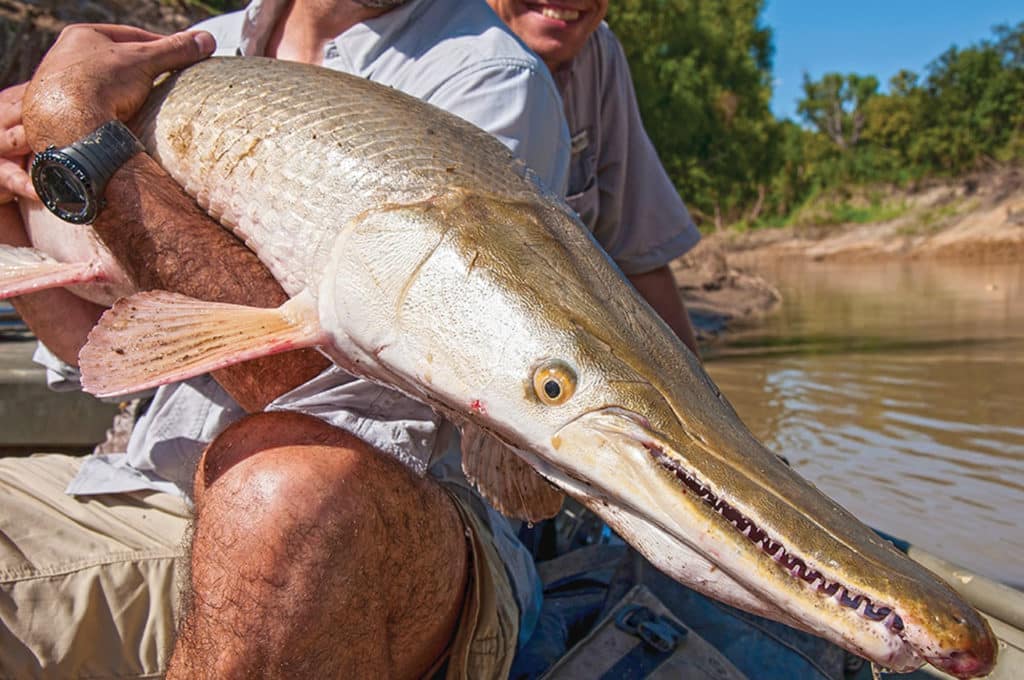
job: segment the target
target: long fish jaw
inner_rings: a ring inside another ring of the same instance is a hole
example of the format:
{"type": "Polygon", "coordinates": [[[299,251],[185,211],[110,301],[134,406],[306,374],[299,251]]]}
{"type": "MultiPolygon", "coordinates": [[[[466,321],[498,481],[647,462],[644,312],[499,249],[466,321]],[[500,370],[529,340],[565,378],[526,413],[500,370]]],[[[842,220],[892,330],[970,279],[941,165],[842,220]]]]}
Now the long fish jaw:
{"type": "Polygon", "coordinates": [[[890,546],[781,463],[750,436],[743,443],[744,454],[756,460],[759,478],[748,480],[765,502],[750,502],[713,464],[723,455],[709,434],[672,439],[651,429],[645,416],[612,407],[588,413],[564,426],[553,439],[546,472],[564,488],[601,515],[663,571],[713,597],[819,635],[895,671],[911,671],[926,661],[961,678],[983,675],[994,666],[996,644],[987,623],[944,583],[890,546]],[[821,507],[812,516],[802,513],[810,498],[821,507]],[[797,506],[785,502],[787,496],[801,499],[797,506]]]}

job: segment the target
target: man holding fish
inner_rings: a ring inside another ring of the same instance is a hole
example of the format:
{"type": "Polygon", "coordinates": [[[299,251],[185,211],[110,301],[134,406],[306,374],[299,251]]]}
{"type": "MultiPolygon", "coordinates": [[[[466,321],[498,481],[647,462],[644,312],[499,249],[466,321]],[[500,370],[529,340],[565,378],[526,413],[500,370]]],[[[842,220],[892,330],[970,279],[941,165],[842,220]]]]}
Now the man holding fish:
{"type": "MultiPolygon", "coordinates": [[[[994,663],[994,639],[981,618],[949,589],[815,490],[753,439],[695,359],[627,283],[567,210],[539,189],[492,136],[385,88],[275,61],[211,59],[161,84],[158,111],[144,114],[140,135],[182,186],[246,238],[290,294],[276,310],[215,304],[161,292],[131,296],[106,314],[80,356],[88,389],[113,395],[223,367],[217,327],[241,332],[242,346],[266,340],[264,350],[317,345],[340,365],[421,398],[452,417],[463,430],[463,463],[483,493],[524,518],[543,516],[558,506],[550,481],[600,515],[667,574],[727,602],[818,634],[892,668],[907,670],[927,660],[962,677],[985,673],[994,663]],[[297,112],[258,106],[275,87],[317,99],[328,91],[362,100],[369,112],[353,126],[291,126],[297,112]],[[379,121],[399,147],[361,146],[359,124],[379,121]],[[153,322],[163,314],[177,314],[187,322],[169,344],[153,322]],[[260,115],[215,117],[250,101],[260,115]],[[330,205],[314,182],[326,182],[339,205],[330,205]],[[302,162],[320,165],[312,181],[301,172],[302,162]],[[244,318],[259,320],[245,329],[221,321],[244,318]],[[395,149],[415,149],[421,156],[394,158],[395,149]],[[277,149],[305,149],[284,159],[277,149]],[[206,171],[224,160],[231,171],[206,171]],[[269,128],[254,140],[249,126],[269,128]],[[294,211],[316,216],[307,226],[294,211]]],[[[384,458],[344,431],[279,410],[232,426],[207,451],[196,478],[197,526],[193,543],[192,598],[169,674],[420,675],[444,659],[452,675],[504,675],[518,633],[529,634],[529,602],[523,604],[510,554],[499,560],[501,524],[453,485],[433,486],[382,468],[384,458]]],[[[92,108],[72,62],[45,61],[26,96],[27,138],[34,148],[69,143],[110,118],[135,112],[156,71],[166,69],[121,68],[125,54],[136,64],[138,46],[123,52],[95,29],[66,35],[93,50],[77,73],[110,72],[107,107],[92,108]]],[[[175,200],[159,191],[159,172],[145,175],[146,192],[136,190],[145,156],[135,156],[113,178],[105,196],[127,213],[128,224],[108,225],[112,209],[95,226],[108,242],[124,240],[153,255],[144,273],[157,288],[189,289],[189,234],[167,249],[167,234],[147,233],[132,215],[175,200]]],[[[374,441],[381,450],[416,462],[432,436],[429,414],[400,451],[374,441]]],[[[220,378],[240,402],[260,406],[253,390],[283,383],[260,374],[246,384],[220,378]]],[[[296,33],[274,30],[267,41],[237,44],[281,55],[296,33]]],[[[291,392],[289,407],[318,412],[323,383],[313,383],[315,394],[291,392]]],[[[319,26],[297,2],[286,9],[297,29],[319,26]]],[[[325,42],[290,54],[331,56],[325,42]]],[[[363,406],[396,406],[384,393],[363,406]]],[[[327,371],[328,382],[353,383],[327,371]]]]}
{"type": "MultiPolygon", "coordinates": [[[[317,498],[333,498],[336,494],[325,480],[336,479],[338,484],[359,478],[358,487],[348,483],[345,493],[349,507],[336,509],[335,523],[352,523],[352,518],[367,515],[367,501],[360,501],[360,497],[379,499],[390,494],[394,497],[389,505],[393,518],[383,517],[384,526],[414,523],[415,530],[393,535],[387,541],[403,548],[397,555],[390,549],[389,564],[379,567],[379,574],[393,570],[434,580],[427,583],[394,583],[395,594],[384,593],[376,607],[386,607],[388,602],[397,601],[405,605],[405,610],[386,612],[387,618],[400,620],[403,615],[410,617],[410,625],[399,625],[395,645],[412,650],[392,661],[392,670],[405,668],[404,664],[422,665],[424,661],[433,662],[448,642],[459,610],[471,605],[461,597],[467,566],[459,537],[464,521],[484,538],[475,538],[471,550],[476,588],[485,587],[488,581],[497,581],[494,590],[502,595],[493,611],[478,615],[476,636],[492,635],[495,627],[505,647],[485,662],[500,668],[507,665],[516,638],[525,639],[536,612],[533,600],[536,584],[532,568],[497,515],[487,511],[480,517],[457,506],[459,513],[454,513],[452,500],[432,486],[408,477],[405,471],[385,460],[360,441],[325,428],[319,423],[284,414],[246,422],[232,430],[225,440],[235,447],[237,441],[258,441],[270,449],[283,429],[293,434],[279,445],[302,442],[306,439],[337,438],[335,445],[323,453],[333,459],[326,470],[319,464],[307,466],[317,471],[308,481],[317,489],[317,498]],[[410,591],[435,593],[430,600],[406,602],[410,591]],[[507,575],[501,567],[498,556],[510,565],[507,575]],[[394,487],[403,484],[402,493],[396,493],[394,487]],[[511,632],[521,623],[519,635],[511,632]],[[498,539],[488,538],[494,532],[498,539]]],[[[550,90],[529,60],[516,53],[514,68],[489,74],[476,62],[474,76],[458,84],[459,69],[444,86],[449,92],[432,98],[436,103],[456,111],[488,129],[527,158],[531,166],[552,189],[558,189],[565,181],[558,176],[565,164],[557,150],[565,145],[558,137],[556,98],[550,97],[550,90]]],[[[209,657],[197,658],[193,649],[212,650],[221,657],[246,658],[269,664],[285,664],[284,653],[275,658],[272,652],[253,653],[250,648],[237,648],[224,642],[223,629],[237,631],[243,623],[257,624],[262,628],[272,628],[275,617],[262,615],[249,608],[240,608],[236,619],[227,618],[222,607],[212,607],[218,616],[202,618],[201,604],[215,595],[242,598],[223,592],[224,573],[234,573],[238,555],[268,554],[275,559],[273,569],[279,569],[279,556],[272,550],[261,551],[248,545],[238,547],[236,552],[226,555],[222,544],[237,542],[234,534],[229,538],[219,535],[206,546],[203,517],[203,507],[217,508],[206,512],[211,524],[242,510],[249,516],[254,512],[253,500],[246,495],[253,485],[247,481],[219,481],[219,486],[229,488],[219,493],[206,485],[211,478],[220,478],[222,464],[211,465],[209,461],[217,461],[216,450],[207,454],[207,469],[217,467],[199,478],[196,493],[200,514],[197,534],[193,547],[193,578],[196,582],[196,596],[176,658],[179,669],[189,665],[199,668],[209,667],[209,657]],[[212,594],[204,594],[203,578],[218,585],[207,589],[212,594]],[[220,626],[221,630],[196,630],[204,626],[220,626]]],[[[187,490],[190,486],[191,467],[186,460],[183,466],[181,442],[172,443],[169,457],[182,469],[168,468],[167,464],[150,451],[169,448],[168,442],[182,439],[181,431],[200,430],[185,439],[200,441],[213,435],[241,413],[211,380],[205,380],[159,392],[143,422],[133,437],[134,452],[142,451],[142,457],[123,465],[123,458],[116,460],[89,461],[69,487],[81,493],[132,490],[117,486],[111,488],[110,479],[124,472],[117,467],[134,467],[147,471],[157,482],[148,486],[167,488],[164,483],[168,478],[187,490]],[[181,420],[192,420],[188,427],[181,426],[181,420]]],[[[341,58],[352,59],[353,53],[364,59],[380,44],[401,43],[401,29],[412,17],[382,17],[387,23],[378,21],[373,30],[383,27],[393,32],[370,40],[369,31],[358,32],[370,24],[354,25],[344,39],[330,40],[321,45],[288,39],[308,15],[303,16],[304,3],[297,3],[285,9],[273,7],[274,3],[264,3],[263,7],[256,6],[239,28],[240,16],[214,22],[208,27],[217,35],[222,52],[238,51],[245,54],[275,54],[279,57],[310,61],[322,60],[324,64],[344,68],[341,58]]],[[[144,43],[153,38],[123,29],[106,28],[89,36],[69,31],[48,58],[36,79],[52,74],[67,79],[62,60],[99,49],[116,49],[127,41],[138,54],[146,54],[143,68],[134,70],[134,86],[144,95],[141,85],[161,71],[184,65],[208,48],[201,37],[192,44],[178,36],[165,42],[144,43]],[[105,37],[122,44],[105,45],[105,37]]],[[[221,231],[210,235],[193,224],[177,230],[188,234],[189,243],[160,244],[162,248],[179,252],[191,251],[221,258],[220,266],[214,268],[217,273],[240,269],[245,275],[224,276],[228,283],[209,280],[217,274],[198,270],[187,272],[187,282],[176,285],[194,292],[240,302],[243,298],[239,289],[224,289],[240,279],[248,297],[278,303],[280,291],[253,271],[254,267],[235,245],[224,240],[221,231]],[[247,264],[233,264],[232,258],[247,264]]],[[[56,374],[66,370],[62,364],[74,364],[85,333],[93,324],[102,308],[76,299],[68,299],[66,290],[57,289],[22,298],[18,306],[62,362],[49,361],[56,374]],[[54,328],[58,319],[60,332],[46,331],[54,328]]],[[[262,368],[235,371],[235,378],[219,376],[237,400],[251,410],[257,410],[278,394],[313,374],[318,365],[317,359],[306,356],[303,360],[291,359],[283,369],[265,361],[262,368]]],[[[379,580],[371,558],[347,560],[331,567],[337,581],[329,590],[335,598],[325,597],[320,604],[324,611],[347,613],[352,610],[351,593],[370,587],[370,583],[357,587],[360,581],[341,567],[352,566],[357,574],[367,577],[379,588],[390,586],[387,579],[379,580]]],[[[247,465],[246,480],[266,473],[261,466],[264,460],[272,472],[288,475],[288,488],[280,493],[288,498],[310,498],[310,491],[302,489],[302,466],[294,464],[292,457],[275,450],[262,456],[252,455],[232,469],[237,470],[247,465]]],[[[322,414],[336,394],[324,398],[324,386],[335,388],[336,377],[332,376],[301,389],[293,407],[322,414]]],[[[359,546],[378,543],[381,539],[365,527],[354,534],[343,532],[320,543],[311,540],[313,552],[318,545],[325,549],[344,544],[353,555],[366,551],[359,546]]],[[[294,590],[266,589],[271,592],[248,592],[245,597],[262,603],[260,611],[279,612],[287,608],[281,603],[295,598],[294,590]]],[[[410,68],[391,76],[396,86],[429,97],[431,81],[410,68]]],[[[159,273],[143,271],[150,263],[136,263],[137,270],[132,272],[142,287],[174,287],[176,282],[159,273]]],[[[256,541],[268,542],[259,529],[282,524],[275,514],[280,508],[261,509],[267,515],[245,531],[256,541]]],[[[367,631],[374,620],[363,617],[360,635],[377,653],[386,648],[379,643],[390,638],[387,631],[367,631]]],[[[8,204],[6,218],[2,223],[6,228],[5,241],[17,245],[28,245],[14,227],[19,222],[8,204]]],[[[0,167],[5,183],[23,196],[31,196],[32,191],[14,171],[10,175],[0,167]]],[[[146,206],[148,220],[157,209],[169,213],[185,210],[169,199],[170,209],[150,199],[146,206]]],[[[64,144],[74,141],[75,132],[65,123],[60,130],[64,137],[45,137],[46,143],[64,144]]],[[[174,543],[173,528],[182,511],[166,511],[171,531],[159,547],[167,553],[166,539],[174,543]]],[[[132,112],[121,108],[138,104],[122,102],[115,99],[105,103],[123,118],[132,112]]],[[[108,84],[120,81],[127,63],[126,53],[119,53],[116,78],[109,76],[108,84]]],[[[102,62],[92,62],[77,75],[91,77],[101,74],[102,62]]],[[[266,635],[245,636],[247,645],[268,647],[266,635]]],[[[356,657],[368,658],[368,651],[350,643],[345,646],[356,657]]],[[[432,418],[413,407],[411,421],[431,422],[432,418]]],[[[298,647],[292,639],[282,635],[275,643],[279,648],[298,647]]],[[[81,129],[100,124],[103,115],[79,123],[81,129]]],[[[67,120],[68,111],[62,109],[59,113],[47,112],[51,119],[67,120]]],[[[468,656],[471,639],[453,653],[468,656]]],[[[111,215],[123,210],[116,200],[110,199],[111,215]]],[[[435,17],[446,17],[447,13],[434,7],[429,10],[435,17]]],[[[364,8],[366,14],[382,14],[381,8],[364,8]]],[[[429,428],[411,429],[418,435],[429,434],[429,428]]],[[[262,580],[253,574],[243,587],[262,580]]],[[[308,634],[283,620],[294,633],[308,634]]],[[[149,509],[149,517],[159,516],[159,507],[149,509]]],[[[125,251],[123,261],[139,260],[125,251]]],[[[118,236],[112,242],[125,244],[129,239],[118,236]]],[[[20,96],[20,91],[7,91],[5,97],[20,96]]],[[[10,147],[24,148],[20,140],[14,140],[10,147]]],[[[113,221],[108,214],[97,227],[113,221]]],[[[161,179],[146,175],[157,187],[161,179]]],[[[118,191],[116,178],[109,191],[118,191]]],[[[302,519],[294,516],[285,518],[297,523],[302,519]]],[[[200,221],[197,215],[187,215],[194,222],[200,221]]],[[[388,417],[394,417],[396,410],[393,405],[388,417]]],[[[161,576],[166,582],[169,577],[165,569],[161,576]]],[[[319,663],[323,663],[323,654],[316,654],[319,663]]],[[[12,135],[20,134],[20,128],[14,127],[12,135]]],[[[292,507],[285,515],[297,515],[292,507]]],[[[352,661],[338,660],[340,667],[352,661]]],[[[162,661],[157,657],[154,662],[158,668],[162,661]]],[[[175,220],[188,221],[176,214],[175,220]]],[[[358,431],[365,438],[367,429],[358,431]]],[[[133,198],[129,190],[124,198],[133,198]]],[[[331,647],[338,641],[331,637],[331,647]]],[[[349,424],[346,430],[358,429],[349,424]]],[[[467,629],[465,615],[462,628],[467,629]]],[[[305,616],[314,616],[311,609],[305,616]]],[[[105,93],[118,92],[116,88],[105,93]]]]}

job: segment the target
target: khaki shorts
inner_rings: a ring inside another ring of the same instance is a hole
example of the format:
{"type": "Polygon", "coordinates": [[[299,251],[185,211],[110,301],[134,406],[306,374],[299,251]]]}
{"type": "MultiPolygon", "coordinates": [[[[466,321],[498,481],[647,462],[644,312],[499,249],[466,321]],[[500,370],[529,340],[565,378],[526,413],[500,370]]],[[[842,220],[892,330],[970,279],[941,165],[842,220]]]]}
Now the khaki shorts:
{"type": "MultiPolygon", "coordinates": [[[[163,676],[173,647],[176,611],[183,582],[184,538],[191,514],[183,500],[171,495],[151,492],[84,497],[70,497],[63,493],[82,459],[56,454],[42,454],[26,458],[0,458],[0,678],[146,678],[163,676]]],[[[508,576],[497,555],[488,524],[461,489],[449,489],[466,527],[473,568],[461,619],[447,656],[447,678],[507,677],[516,645],[519,615],[508,576]]]]}

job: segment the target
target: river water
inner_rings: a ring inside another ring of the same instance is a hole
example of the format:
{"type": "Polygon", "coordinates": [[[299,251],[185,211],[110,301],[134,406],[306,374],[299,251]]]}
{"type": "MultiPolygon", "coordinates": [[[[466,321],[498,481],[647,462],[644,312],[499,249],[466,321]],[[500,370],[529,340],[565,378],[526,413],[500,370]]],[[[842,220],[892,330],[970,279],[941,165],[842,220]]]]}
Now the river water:
{"type": "Polygon", "coordinates": [[[754,269],[778,286],[785,300],[780,311],[764,323],[740,332],[706,356],[710,374],[755,434],[773,450],[786,456],[797,470],[871,526],[897,536],[946,559],[1019,587],[1024,585],[1024,264],[986,267],[923,262],[847,265],[787,262],[783,264],[758,263],[754,269]]]}

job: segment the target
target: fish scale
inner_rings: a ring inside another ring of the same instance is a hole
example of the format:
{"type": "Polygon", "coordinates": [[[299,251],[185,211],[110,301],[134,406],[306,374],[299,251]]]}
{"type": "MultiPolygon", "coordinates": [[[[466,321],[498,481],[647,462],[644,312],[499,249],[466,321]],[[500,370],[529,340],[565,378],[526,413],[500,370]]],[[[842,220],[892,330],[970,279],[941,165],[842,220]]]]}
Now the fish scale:
{"type": "Polygon", "coordinates": [[[154,157],[204,208],[231,228],[256,251],[291,295],[311,283],[295,273],[319,270],[323,266],[306,258],[310,255],[326,256],[317,249],[294,249],[295,242],[319,241],[360,213],[385,203],[414,203],[460,185],[474,191],[500,192],[510,199],[529,199],[537,192],[525,179],[525,169],[497,140],[469,124],[455,119],[437,119],[435,132],[409,125],[404,97],[381,98],[376,85],[332,71],[312,68],[298,83],[292,65],[274,60],[244,59],[231,64],[230,87],[226,85],[221,60],[210,60],[167,80],[149,101],[161,104],[144,108],[132,124],[154,157]],[[265,196],[258,209],[243,198],[256,192],[265,196]],[[473,141],[458,147],[444,142],[456,135],[473,141]],[[311,93],[321,102],[329,91],[329,102],[310,106],[311,93]]]}

